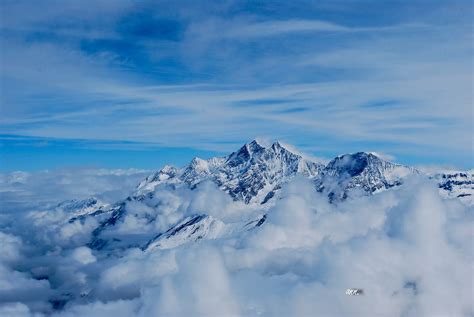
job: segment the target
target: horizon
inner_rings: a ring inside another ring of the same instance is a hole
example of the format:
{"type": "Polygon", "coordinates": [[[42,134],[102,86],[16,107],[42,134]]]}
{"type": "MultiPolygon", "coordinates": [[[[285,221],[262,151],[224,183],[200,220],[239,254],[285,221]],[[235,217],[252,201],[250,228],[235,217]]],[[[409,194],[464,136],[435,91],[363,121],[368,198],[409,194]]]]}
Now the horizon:
{"type": "Polygon", "coordinates": [[[271,139],[280,139],[311,155],[331,158],[339,154],[360,151],[383,153],[406,165],[452,166],[461,169],[473,168],[472,137],[473,126],[472,93],[472,5],[463,1],[380,2],[376,1],[344,2],[331,1],[286,3],[282,1],[207,3],[184,2],[179,5],[167,2],[93,1],[69,2],[59,5],[53,1],[43,1],[43,10],[36,10],[36,1],[3,2],[0,29],[2,43],[1,66],[0,170],[4,171],[93,166],[104,168],[155,168],[165,163],[181,165],[193,156],[208,157],[228,153],[256,136],[271,139]]]}
{"type": "Polygon", "coordinates": [[[429,165],[417,163],[415,158],[414,162],[401,161],[396,157],[386,153],[368,150],[357,150],[348,152],[338,153],[331,156],[322,156],[317,153],[308,153],[282,140],[255,138],[243,144],[239,145],[229,152],[207,151],[190,148],[170,147],[158,147],[154,145],[141,145],[137,148],[133,147],[135,143],[111,142],[96,140],[96,147],[86,148],[80,146],[81,140],[68,140],[73,144],[66,144],[64,140],[51,138],[45,139],[0,135],[2,142],[3,152],[0,158],[0,173],[8,174],[14,172],[37,172],[64,169],[126,169],[159,170],[165,165],[169,165],[181,168],[186,166],[194,158],[208,159],[214,157],[220,157],[227,156],[253,141],[266,148],[278,143],[287,150],[308,160],[326,165],[329,161],[339,156],[361,152],[373,154],[386,161],[413,167],[423,170],[440,171],[473,170],[472,166],[467,166],[463,168],[446,164],[429,165]],[[11,138],[17,138],[22,140],[23,144],[30,142],[39,142],[35,145],[19,146],[15,144],[7,144],[11,138]],[[89,164],[68,163],[68,157],[77,158],[78,154],[82,158],[81,162],[87,161],[89,164]],[[30,158],[32,148],[36,150],[33,155],[37,158],[44,157],[42,161],[31,165],[30,158]],[[99,148],[105,143],[110,148],[106,150],[99,148]],[[114,164],[109,164],[112,159],[114,164]],[[26,154],[21,157],[20,153],[26,154]]]}

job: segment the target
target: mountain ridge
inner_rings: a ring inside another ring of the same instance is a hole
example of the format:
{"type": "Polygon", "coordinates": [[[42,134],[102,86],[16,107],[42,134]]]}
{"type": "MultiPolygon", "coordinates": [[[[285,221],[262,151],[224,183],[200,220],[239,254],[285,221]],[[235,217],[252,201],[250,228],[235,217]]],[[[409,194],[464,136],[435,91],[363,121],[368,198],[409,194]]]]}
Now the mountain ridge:
{"type": "MultiPolygon", "coordinates": [[[[82,220],[89,215],[99,220],[99,225],[93,232],[93,239],[89,245],[92,249],[120,249],[136,246],[145,251],[156,249],[171,248],[192,241],[225,236],[231,232],[241,232],[259,227],[265,224],[268,210],[280,196],[282,187],[299,175],[309,180],[317,191],[327,196],[330,203],[337,204],[354,195],[371,195],[402,185],[407,176],[424,174],[415,168],[390,162],[373,153],[361,152],[339,155],[325,165],[308,159],[291,151],[278,141],[265,146],[255,140],[248,143],[226,156],[203,159],[196,157],[186,166],[179,168],[168,165],[148,176],[138,184],[133,193],[126,199],[110,206],[102,206],[97,210],[93,210],[94,200],[85,202],[88,214],[81,209],[71,221],[82,220]],[[149,227],[150,224],[159,223],[164,203],[159,195],[162,191],[187,195],[185,191],[192,191],[205,182],[211,183],[233,200],[253,207],[255,213],[241,222],[229,225],[204,210],[183,211],[169,218],[167,223],[160,230],[138,228],[138,232],[128,236],[116,231],[116,227],[126,222],[131,217],[149,227]]],[[[455,175],[445,174],[431,177],[445,193],[444,198],[460,197],[469,204],[472,200],[472,174],[462,172],[455,175]]],[[[73,203],[82,206],[79,202],[73,203]]]]}
{"type": "MultiPolygon", "coordinates": [[[[398,170],[402,176],[412,173],[420,173],[415,169],[399,164],[389,162],[372,153],[362,152],[341,155],[330,161],[325,165],[294,153],[277,141],[267,147],[255,140],[246,144],[236,151],[227,156],[221,157],[214,157],[206,160],[196,157],[186,166],[181,169],[168,166],[150,176],[151,181],[141,183],[137,188],[138,195],[142,194],[149,190],[153,190],[154,186],[164,182],[171,183],[185,182],[193,187],[200,182],[209,178],[236,200],[242,200],[247,203],[256,202],[264,204],[270,200],[284,183],[299,173],[311,179],[317,179],[316,184],[321,192],[328,187],[321,183],[325,179],[339,177],[345,178],[346,172],[350,178],[363,174],[357,180],[366,191],[373,192],[395,186],[400,182],[394,173],[387,175],[389,179],[384,179],[384,171],[393,171],[398,170]],[[347,166],[341,167],[341,162],[347,161],[347,158],[353,158],[351,162],[359,165],[359,170],[352,169],[347,166]],[[369,169],[378,168],[377,175],[366,173],[364,169],[369,164],[369,169]],[[384,180],[376,182],[377,177],[384,180]]],[[[345,187],[344,189],[359,187],[355,183],[345,184],[338,183],[345,187]]],[[[340,198],[347,197],[343,193],[340,198]]]]}

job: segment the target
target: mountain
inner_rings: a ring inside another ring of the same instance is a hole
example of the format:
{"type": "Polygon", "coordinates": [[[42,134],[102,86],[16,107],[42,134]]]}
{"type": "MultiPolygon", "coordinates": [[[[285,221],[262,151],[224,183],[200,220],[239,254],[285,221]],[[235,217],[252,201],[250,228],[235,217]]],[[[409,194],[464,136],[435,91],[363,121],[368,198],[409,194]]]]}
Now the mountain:
{"type": "Polygon", "coordinates": [[[330,161],[322,171],[321,176],[316,182],[319,191],[327,191],[331,201],[338,200],[346,198],[349,191],[358,189],[365,193],[375,193],[402,184],[405,177],[416,174],[420,172],[413,168],[393,163],[384,160],[372,153],[359,152],[352,154],[347,154],[339,156],[330,161]]]}
{"type": "Polygon", "coordinates": [[[157,185],[165,183],[172,184],[188,184],[191,188],[204,181],[211,181],[234,199],[243,201],[247,203],[265,203],[280,189],[283,184],[298,174],[311,178],[318,177],[325,165],[308,160],[297,154],[293,153],[277,142],[268,147],[263,146],[257,141],[252,141],[226,157],[219,157],[206,160],[194,158],[189,165],[181,170],[168,166],[150,176],[139,184],[135,197],[139,198],[154,190],[157,185]]]}
{"type": "MultiPolygon", "coordinates": [[[[111,233],[115,228],[117,223],[125,222],[127,217],[133,212],[134,217],[145,223],[153,223],[157,217],[156,208],[163,203],[155,193],[167,190],[176,191],[188,188],[192,190],[202,183],[207,182],[212,182],[221,190],[226,193],[234,200],[255,205],[264,205],[277,195],[283,185],[297,175],[302,175],[311,179],[316,179],[324,168],[322,164],[308,160],[299,155],[292,152],[278,142],[266,147],[257,141],[253,141],[227,156],[211,158],[206,160],[195,158],[186,166],[180,169],[171,166],[167,166],[145,178],[128,198],[105,211],[100,209],[94,215],[100,221],[100,225],[93,231],[94,238],[90,246],[96,249],[102,249],[106,248],[115,249],[124,247],[123,241],[137,241],[141,239],[149,239],[146,249],[157,248],[165,248],[170,245],[178,245],[183,241],[200,239],[212,233],[220,221],[207,215],[189,215],[181,219],[165,231],[151,237],[151,233],[142,232],[125,238],[121,233],[111,233]],[[137,213],[133,210],[137,203],[151,212],[137,213]]],[[[247,219],[242,228],[248,223],[262,224],[265,219],[263,213],[258,213],[255,218],[247,219]]],[[[235,230],[241,229],[237,223],[235,230]]],[[[134,246],[140,246],[134,242],[134,246]]]]}
{"type": "Polygon", "coordinates": [[[95,214],[103,210],[105,210],[110,206],[105,203],[94,197],[92,197],[82,200],[77,200],[75,199],[62,202],[55,207],[68,213],[72,216],[70,220],[71,222],[76,219],[86,217],[84,216],[95,214]]]}
{"type": "MultiPolygon", "coordinates": [[[[67,206],[77,206],[70,221],[83,221],[87,217],[93,217],[100,223],[93,233],[93,238],[89,246],[95,249],[102,249],[111,251],[137,247],[145,251],[171,248],[191,241],[220,238],[255,229],[265,224],[268,210],[280,196],[282,186],[298,175],[308,178],[314,185],[316,190],[327,195],[329,202],[336,204],[342,202],[351,196],[364,195],[371,195],[403,184],[405,177],[423,174],[414,168],[386,161],[374,153],[361,152],[341,155],[333,159],[326,165],[313,161],[293,152],[279,142],[266,146],[257,141],[252,141],[227,156],[207,159],[194,158],[186,167],[178,168],[167,165],[160,170],[150,175],[138,184],[137,188],[129,197],[110,206],[100,204],[97,200],[78,202],[70,202],[67,206]],[[195,210],[189,208],[190,201],[180,202],[183,197],[189,200],[197,188],[206,183],[211,183],[233,200],[242,202],[250,207],[253,212],[237,220],[225,221],[208,210],[195,210]]],[[[472,202],[472,173],[457,172],[440,174],[430,177],[439,183],[439,187],[445,197],[459,197],[472,202]]]]}

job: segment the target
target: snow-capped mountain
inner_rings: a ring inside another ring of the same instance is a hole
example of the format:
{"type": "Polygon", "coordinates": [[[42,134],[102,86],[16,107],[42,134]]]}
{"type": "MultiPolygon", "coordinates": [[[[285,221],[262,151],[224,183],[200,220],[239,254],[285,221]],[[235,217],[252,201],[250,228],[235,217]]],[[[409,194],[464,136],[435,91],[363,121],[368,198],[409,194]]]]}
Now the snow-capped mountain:
{"type": "Polygon", "coordinates": [[[151,191],[159,184],[165,183],[172,184],[185,183],[192,187],[206,180],[214,182],[220,188],[236,200],[240,200],[246,203],[266,203],[282,185],[297,174],[305,175],[310,178],[318,177],[324,167],[322,164],[308,160],[299,155],[293,153],[277,142],[266,148],[257,141],[252,141],[226,157],[219,157],[206,160],[194,158],[189,165],[181,170],[168,166],[150,176],[138,185],[136,197],[144,196],[151,191]]]}
{"type": "Polygon", "coordinates": [[[404,178],[411,175],[420,173],[416,169],[398,164],[395,164],[384,160],[372,153],[359,152],[352,154],[347,154],[339,156],[330,161],[321,173],[321,177],[316,180],[319,191],[327,191],[331,200],[346,198],[349,190],[359,189],[364,193],[373,193],[387,189],[402,184],[404,178]]]}
{"type": "MultiPolygon", "coordinates": [[[[76,202],[78,207],[70,221],[82,220],[89,216],[98,220],[99,224],[93,233],[93,239],[90,244],[91,248],[114,250],[132,247],[138,247],[146,251],[170,248],[192,241],[225,237],[231,234],[254,229],[264,225],[268,211],[280,195],[282,186],[298,175],[310,179],[318,191],[328,196],[329,202],[338,204],[352,195],[371,195],[403,184],[405,178],[411,175],[422,175],[414,168],[389,162],[372,153],[360,152],[338,156],[325,165],[308,159],[291,151],[278,141],[267,147],[257,141],[252,141],[229,155],[207,159],[194,158],[188,165],[182,168],[167,166],[145,178],[128,198],[111,206],[102,205],[94,199],[80,203],[76,202]],[[239,201],[253,208],[254,212],[236,221],[224,222],[217,217],[211,215],[208,210],[189,210],[188,203],[175,204],[172,196],[190,197],[195,189],[206,183],[210,183],[229,196],[229,200],[239,201]]],[[[439,174],[434,176],[446,197],[460,197],[470,201],[473,188],[472,173],[459,172],[451,174],[439,174]]]]}
{"type": "MultiPolygon", "coordinates": [[[[256,141],[252,141],[226,157],[218,157],[205,160],[195,157],[188,165],[181,169],[170,166],[166,166],[161,170],[150,175],[138,185],[136,191],[125,200],[116,204],[107,211],[101,210],[95,214],[102,224],[94,231],[94,239],[91,243],[92,248],[119,248],[123,246],[122,242],[125,238],[130,243],[131,237],[124,238],[121,234],[110,234],[117,223],[124,222],[131,212],[132,206],[139,204],[150,212],[137,213],[133,211],[134,215],[148,224],[155,222],[157,216],[155,211],[162,202],[156,194],[160,187],[170,190],[179,190],[185,188],[193,189],[200,184],[206,182],[212,182],[221,190],[229,195],[233,200],[241,201],[246,204],[263,205],[267,203],[277,194],[283,185],[297,175],[302,175],[311,179],[317,179],[325,165],[308,160],[297,154],[291,152],[278,142],[266,147],[256,141]]],[[[179,220],[164,232],[156,233],[151,237],[151,233],[142,232],[134,235],[133,240],[149,238],[145,249],[157,248],[166,248],[170,245],[178,245],[186,241],[200,239],[218,234],[219,220],[206,215],[197,215],[193,214],[179,220]]],[[[265,219],[260,211],[255,218],[246,219],[245,224],[237,224],[235,230],[247,227],[248,222],[260,226],[265,219]]]]}

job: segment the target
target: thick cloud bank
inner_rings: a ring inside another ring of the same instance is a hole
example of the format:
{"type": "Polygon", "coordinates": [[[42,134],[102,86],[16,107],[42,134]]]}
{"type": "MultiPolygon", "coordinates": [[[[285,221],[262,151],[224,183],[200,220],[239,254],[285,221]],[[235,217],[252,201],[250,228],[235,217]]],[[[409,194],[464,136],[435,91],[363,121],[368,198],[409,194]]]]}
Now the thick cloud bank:
{"type": "MultiPolygon", "coordinates": [[[[174,247],[148,250],[132,247],[116,252],[96,251],[87,246],[98,223],[93,216],[82,222],[68,222],[67,211],[57,208],[43,210],[35,206],[14,212],[14,205],[4,206],[0,221],[0,316],[319,316],[473,316],[473,222],[474,210],[455,199],[441,199],[435,185],[425,179],[412,178],[402,186],[370,196],[356,196],[335,204],[330,204],[326,196],[317,192],[309,180],[296,178],[284,188],[281,198],[267,210],[233,201],[210,184],[202,184],[193,190],[157,188],[155,207],[131,206],[132,213],[114,230],[124,233],[139,230],[158,233],[188,215],[206,213],[219,221],[208,237],[174,247]],[[268,216],[262,226],[244,230],[231,229],[243,220],[264,213],[268,216]],[[346,296],[347,288],[361,288],[365,293],[360,296],[346,296]],[[142,215],[152,213],[157,217],[153,226],[142,221],[142,215]]],[[[26,191],[34,193],[33,185],[25,183],[23,187],[17,183],[15,192],[10,190],[7,202],[17,202],[26,191]]],[[[37,195],[41,196],[43,183],[38,182],[37,195]]],[[[4,181],[4,194],[9,185],[4,181]]],[[[97,192],[109,192],[104,187],[97,192]]]]}

